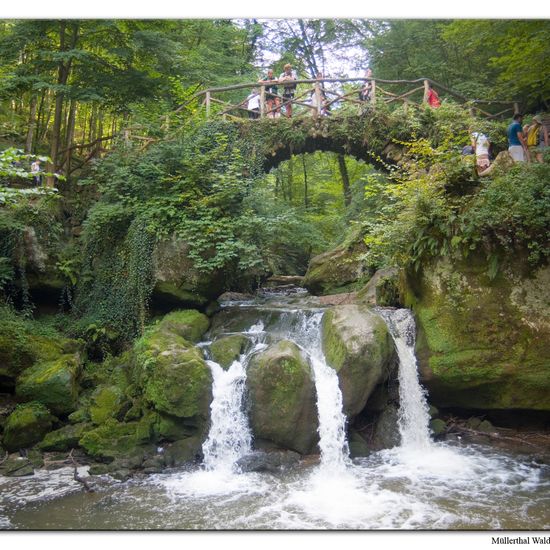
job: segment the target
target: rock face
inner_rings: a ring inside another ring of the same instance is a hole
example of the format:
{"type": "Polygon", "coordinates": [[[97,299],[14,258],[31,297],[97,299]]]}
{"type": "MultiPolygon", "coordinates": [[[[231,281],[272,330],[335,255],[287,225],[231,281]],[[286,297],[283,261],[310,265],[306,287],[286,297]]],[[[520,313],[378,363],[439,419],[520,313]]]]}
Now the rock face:
{"type": "Polygon", "coordinates": [[[359,235],[354,235],[350,241],[332,250],[314,257],[310,262],[302,283],[304,287],[314,294],[330,294],[353,290],[359,285],[362,279],[368,280],[372,273],[364,270],[360,256],[366,252],[366,246],[359,235]]]}
{"type": "Polygon", "coordinates": [[[294,343],[282,340],[253,358],[248,368],[247,382],[249,391],[250,413],[250,423],[254,436],[272,442],[281,447],[290,449],[306,455],[314,450],[318,441],[317,431],[318,425],[315,390],[310,366],[304,361],[299,349],[294,343]]]}
{"type": "Polygon", "coordinates": [[[363,306],[355,305],[341,305],[327,310],[323,318],[323,349],[328,363],[337,371],[343,398],[343,409],[348,418],[356,416],[362,411],[375,387],[386,380],[396,364],[396,354],[394,345],[385,323],[380,317],[363,306]]]}
{"type": "Polygon", "coordinates": [[[66,414],[75,410],[78,396],[78,376],[80,369],[80,358],[78,354],[66,354],[52,361],[39,362],[23,372],[17,380],[16,393],[19,397],[29,400],[36,400],[46,405],[54,414],[66,414]]]}
{"type": "Polygon", "coordinates": [[[220,338],[213,342],[211,346],[212,359],[221,365],[225,369],[229,368],[233,361],[239,358],[240,355],[244,352],[249,341],[247,337],[241,334],[237,334],[220,338]]]}
{"type": "Polygon", "coordinates": [[[198,348],[194,347],[191,341],[197,341],[208,328],[208,319],[203,315],[195,311],[183,311],[167,315],[162,321],[139,340],[135,347],[139,383],[146,398],[156,411],[181,418],[194,417],[201,426],[205,425],[209,417],[209,408],[211,400],[212,375],[198,348]]]}
{"type": "Polygon", "coordinates": [[[292,451],[276,451],[266,452],[256,451],[240,458],[236,464],[241,472],[269,472],[276,473],[285,468],[298,463],[300,459],[300,455],[292,451]]]}
{"type": "Polygon", "coordinates": [[[156,282],[152,298],[153,304],[161,307],[204,308],[208,302],[220,295],[224,289],[224,279],[222,274],[216,272],[206,275],[195,269],[193,262],[189,257],[189,244],[173,237],[158,244],[154,252],[153,258],[155,267],[154,275],[156,282]]]}
{"type": "Polygon", "coordinates": [[[43,404],[36,402],[31,402],[17,406],[8,418],[4,427],[3,446],[9,451],[14,451],[31,446],[43,439],[44,435],[51,429],[54,418],[43,404]]]}
{"type": "Polygon", "coordinates": [[[428,390],[431,402],[440,407],[459,407],[469,409],[529,409],[543,411],[550,411],[550,267],[544,266],[534,270],[527,270],[527,263],[518,258],[514,264],[502,266],[498,275],[492,281],[487,274],[487,265],[483,260],[473,258],[459,264],[440,261],[425,269],[421,277],[409,276],[407,300],[417,316],[417,352],[422,380],[428,390]]]}

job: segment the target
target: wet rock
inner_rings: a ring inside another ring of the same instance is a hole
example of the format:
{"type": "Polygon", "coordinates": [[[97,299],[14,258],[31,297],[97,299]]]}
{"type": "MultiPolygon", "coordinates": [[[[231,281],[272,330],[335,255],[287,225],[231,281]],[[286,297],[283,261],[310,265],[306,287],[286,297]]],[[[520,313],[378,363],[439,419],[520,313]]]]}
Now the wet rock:
{"type": "Polygon", "coordinates": [[[0,466],[0,475],[8,477],[22,477],[32,475],[34,475],[34,469],[29,459],[18,455],[10,455],[0,466]]]}
{"type": "Polygon", "coordinates": [[[247,383],[249,392],[250,424],[255,437],[272,441],[278,446],[296,451],[302,454],[307,454],[315,448],[318,441],[317,429],[318,425],[316,397],[311,368],[304,359],[297,345],[289,341],[283,340],[271,346],[265,351],[253,357],[248,367],[247,383]]]}
{"type": "Polygon", "coordinates": [[[79,354],[65,354],[52,361],[39,362],[26,370],[17,378],[16,393],[20,398],[31,401],[38,401],[44,404],[55,414],[64,414],[73,412],[76,408],[79,388],[78,383],[78,377],[80,370],[81,362],[79,354]]]}
{"type": "Polygon", "coordinates": [[[10,451],[15,451],[23,448],[27,448],[42,440],[46,433],[50,431],[52,427],[52,423],[55,419],[48,410],[42,403],[35,402],[31,402],[17,406],[8,418],[4,427],[3,446],[10,451]]]}
{"type": "Polygon", "coordinates": [[[362,411],[369,397],[377,385],[387,380],[396,363],[396,354],[394,345],[385,323],[381,318],[364,306],[352,305],[343,305],[328,309],[323,318],[323,349],[328,362],[337,372],[342,393],[344,413],[349,417],[353,417],[362,411]]]}
{"type": "Polygon", "coordinates": [[[398,423],[398,408],[394,405],[390,405],[382,412],[376,422],[371,444],[374,450],[378,450],[392,448],[400,444],[400,437],[398,423]]]}
{"type": "Polygon", "coordinates": [[[376,271],[364,288],[357,293],[357,302],[367,305],[385,307],[399,307],[402,301],[400,296],[399,285],[399,271],[395,268],[389,268],[376,271]]]}
{"type": "Polygon", "coordinates": [[[444,420],[437,418],[435,418],[430,421],[429,426],[430,429],[434,436],[441,436],[445,434],[447,426],[444,420]]]}
{"type": "Polygon", "coordinates": [[[164,460],[167,466],[174,467],[179,467],[200,460],[202,457],[202,440],[198,437],[191,437],[170,443],[164,447],[164,460]]]}
{"type": "Polygon", "coordinates": [[[85,430],[89,428],[89,424],[76,424],[65,426],[57,430],[48,433],[38,445],[39,449],[46,451],[59,451],[57,452],[67,451],[79,445],[79,441],[85,430]]]}
{"type": "Polygon", "coordinates": [[[245,350],[249,340],[246,336],[239,334],[219,338],[211,344],[211,352],[213,360],[218,363],[225,369],[228,369],[234,360],[238,359],[239,357],[245,350]]]}
{"type": "Polygon", "coordinates": [[[136,344],[134,348],[136,360],[136,376],[146,399],[157,411],[180,418],[193,417],[201,420],[202,430],[206,427],[209,416],[209,409],[212,396],[212,376],[200,349],[193,346],[191,342],[200,339],[208,327],[208,319],[198,312],[188,311],[169,314],[156,326],[147,332],[136,344]]]}
{"type": "Polygon", "coordinates": [[[371,449],[366,441],[358,432],[354,430],[350,430],[348,436],[348,443],[350,454],[350,458],[354,458],[365,457],[371,453],[371,449]]]}
{"type": "Polygon", "coordinates": [[[240,458],[236,463],[241,472],[270,472],[275,473],[285,468],[293,465],[299,462],[301,454],[291,451],[277,451],[267,452],[255,451],[240,458]]]}

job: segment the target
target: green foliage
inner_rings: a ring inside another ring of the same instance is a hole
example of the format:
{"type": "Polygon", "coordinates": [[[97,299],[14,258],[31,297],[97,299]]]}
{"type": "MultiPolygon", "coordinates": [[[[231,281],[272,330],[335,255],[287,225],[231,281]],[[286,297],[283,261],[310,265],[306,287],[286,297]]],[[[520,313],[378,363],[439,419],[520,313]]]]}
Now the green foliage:
{"type": "MultiPolygon", "coordinates": [[[[519,164],[507,173],[478,179],[471,161],[457,153],[461,135],[452,134],[451,130],[460,126],[454,119],[438,112],[432,115],[436,118],[431,140],[425,138],[405,143],[408,151],[398,167],[387,180],[379,176],[370,178],[366,190],[368,196],[374,196],[380,205],[380,215],[375,221],[365,224],[365,242],[369,250],[363,259],[371,266],[394,265],[409,266],[419,270],[430,259],[441,257],[463,259],[474,253],[484,255],[487,261],[487,274],[491,280],[498,274],[502,258],[527,252],[530,262],[534,265],[546,261],[550,255],[548,228],[550,224],[550,194],[548,187],[550,168],[548,163],[519,164]]],[[[499,128],[497,124],[490,131],[497,135],[499,128]]],[[[465,127],[467,120],[463,120],[461,126],[465,127]]]]}

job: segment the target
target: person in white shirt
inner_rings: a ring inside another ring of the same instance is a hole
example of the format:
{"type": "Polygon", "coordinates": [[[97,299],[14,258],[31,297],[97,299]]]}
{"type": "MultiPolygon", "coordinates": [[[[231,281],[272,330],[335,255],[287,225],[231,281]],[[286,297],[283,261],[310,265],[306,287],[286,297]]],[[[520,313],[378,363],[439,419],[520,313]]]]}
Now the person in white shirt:
{"type": "Polygon", "coordinates": [[[41,185],[42,181],[42,177],[40,173],[40,161],[41,160],[37,159],[31,164],[31,174],[32,174],[35,185],[41,185]]]}
{"type": "Polygon", "coordinates": [[[478,174],[489,168],[490,164],[489,153],[490,142],[486,135],[480,132],[471,132],[471,142],[475,152],[476,158],[476,165],[478,174]]]}
{"type": "Polygon", "coordinates": [[[247,105],[248,115],[250,119],[258,119],[260,116],[260,96],[258,92],[257,88],[254,88],[251,94],[247,97],[246,102],[247,100],[247,105]]]}

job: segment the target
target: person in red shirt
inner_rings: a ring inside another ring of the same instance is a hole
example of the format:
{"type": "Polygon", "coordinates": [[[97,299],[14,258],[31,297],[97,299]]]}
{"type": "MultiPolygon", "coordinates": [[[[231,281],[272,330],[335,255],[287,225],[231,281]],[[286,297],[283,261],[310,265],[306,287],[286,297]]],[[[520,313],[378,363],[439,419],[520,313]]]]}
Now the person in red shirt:
{"type": "Polygon", "coordinates": [[[429,106],[433,108],[437,108],[441,106],[441,103],[439,97],[437,93],[431,86],[432,85],[428,85],[427,100],[429,106]]]}

